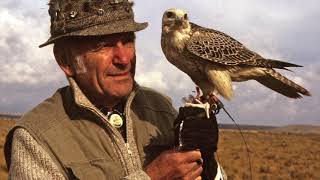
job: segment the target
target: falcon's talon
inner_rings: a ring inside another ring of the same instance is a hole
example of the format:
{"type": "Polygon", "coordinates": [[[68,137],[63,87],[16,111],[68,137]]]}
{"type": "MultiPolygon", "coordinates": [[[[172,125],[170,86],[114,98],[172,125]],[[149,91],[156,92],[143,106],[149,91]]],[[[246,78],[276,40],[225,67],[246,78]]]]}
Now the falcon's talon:
{"type": "Polygon", "coordinates": [[[188,98],[184,97],[183,99],[185,104],[185,107],[192,107],[201,108],[205,110],[207,118],[209,119],[210,118],[210,114],[211,110],[214,114],[218,114],[220,110],[223,106],[222,102],[221,102],[213,92],[209,94],[205,95],[202,95],[201,89],[198,87],[196,87],[196,92],[197,92],[196,96],[190,95],[189,94],[188,98]],[[200,96],[201,95],[203,96],[200,96]]]}
{"type": "Polygon", "coordinates": [[[191,103],[185,103],[185,107],[193,107],[200,108],[204,109],[206,113],[206,116],[209,120],[210,116],[210,105],[207,101],[206,103],[197,104],[191,103]]]}
{"type": "Polygon", "coordinates": [[[195,103],[196,102],[200,104],[204,104],[198,99],[195,99],[195,103]]]}

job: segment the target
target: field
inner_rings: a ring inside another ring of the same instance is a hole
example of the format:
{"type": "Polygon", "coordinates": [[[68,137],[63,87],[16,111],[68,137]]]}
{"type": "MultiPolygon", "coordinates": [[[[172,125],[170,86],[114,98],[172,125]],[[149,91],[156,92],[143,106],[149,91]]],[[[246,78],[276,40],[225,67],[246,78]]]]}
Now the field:
{"type": "MultiPolygon", "coordinates": [[[[249,147],[253,177],[252,179],[271,180],[316,180],[320,179],[320,134],[310,133],[295,133],[267,131],[245,131],[244,135],[249,147]]],[[[218,157],[228,176],[229,180],[238,179],[250,179],[250,168],[247,153],[245,146],[238,131],[232,130],[221,130],[220,133],[218,152],[218,157]]]]}
{"type": "MultiPolygon", "coordinates": [[[[295,126],[294,128],[285,128],[266,131],[268,130],[248,130],[244,131],[244,135],[249,147],[253,175],[252,179],[271,180],[284,180],[288,179],[301,180],[315,180],[320,179],[320,136],[319,131],[314,128],[310,127],[295,126]],[[304,128],[301,134],[301,128],[304,128]]],[[[234,180],[250,179],[250,168],[247,153],[243,141],[239,132],[235,130],[226,130],[222,129],[220,132],[218,155],[219,160],[227,174],[229,180],[234,180]]],[[[0,160],[0,179],[7,179],[7,174],[5,162],[3,155],[3,145],[5,136],[8,130],[12,125],[14,121],[0,120],[0,149],[1,153],[0,160]]]]}
{"type": "Polygon", "coordinates": [[[12,126],[14,122],[13,120],[2,120],[0,119],[0,151],[0,180],[4,180],[7,179],[7,170],[5,162],[5,160],[3,152],[3,148],[5,140],[5,137],[8,131],[12,126]]]}

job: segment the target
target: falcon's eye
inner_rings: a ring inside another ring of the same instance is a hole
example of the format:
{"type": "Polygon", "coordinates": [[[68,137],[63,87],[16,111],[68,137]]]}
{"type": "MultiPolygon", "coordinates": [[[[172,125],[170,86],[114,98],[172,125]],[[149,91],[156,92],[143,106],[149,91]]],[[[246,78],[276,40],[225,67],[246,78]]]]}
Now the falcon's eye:
{"type": "Polygon", "coordinates": [[[188,19],[188,15],[186,14],[184,14],[184,19],[188,19]]]}
{"type": "Polygon", "coordinates": [[[175,16],[176,15],[172,12],[167,12],[166,14],[167,18],[174,18],[175,16]]]}

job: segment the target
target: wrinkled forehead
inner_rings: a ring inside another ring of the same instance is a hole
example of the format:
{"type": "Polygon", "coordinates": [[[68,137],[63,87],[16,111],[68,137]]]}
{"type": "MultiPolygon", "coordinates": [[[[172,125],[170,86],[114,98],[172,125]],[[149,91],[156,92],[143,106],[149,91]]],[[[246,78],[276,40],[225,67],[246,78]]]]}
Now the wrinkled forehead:
{"type": "Polygon", "coordinates": [[[182,17],[183,16],[186,14],[187,14],[187,12],[181,9],[171,8],[167,10],[166,13],[169,12],[176,14],[176,16],[182,17]]]}

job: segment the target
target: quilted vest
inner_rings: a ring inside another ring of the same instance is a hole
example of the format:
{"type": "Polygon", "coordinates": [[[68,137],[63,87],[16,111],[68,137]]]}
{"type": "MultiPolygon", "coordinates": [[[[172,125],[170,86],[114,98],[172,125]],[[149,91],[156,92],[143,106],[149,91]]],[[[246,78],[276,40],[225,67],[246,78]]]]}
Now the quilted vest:
{"type": "Polygon", "coordinates": [[[164,150],[173,147],[173,122],[177,114],[168,98],[150,89],[138,86],[131,94],[126,105],[125,110],[127,125],[127,140],[123,139],[120,133],[113,127],[108,122],[106,117],[88,102],[86,98],[82,99],[77,96],[79,89],[68,86],[60,89],[50,98],[40,104],[28,113],[23,116],[8,134],[5,146],[5,155],[8,167],[10,169],[11,146],[13,133],[16,128],[25,128],[49,154],[52,158],[60,167],[65,176],[70,179],[119,179],[139,169],[141,169],[150,162],[164,150]]]}

